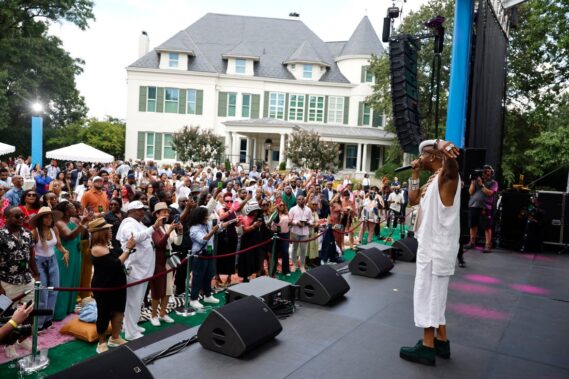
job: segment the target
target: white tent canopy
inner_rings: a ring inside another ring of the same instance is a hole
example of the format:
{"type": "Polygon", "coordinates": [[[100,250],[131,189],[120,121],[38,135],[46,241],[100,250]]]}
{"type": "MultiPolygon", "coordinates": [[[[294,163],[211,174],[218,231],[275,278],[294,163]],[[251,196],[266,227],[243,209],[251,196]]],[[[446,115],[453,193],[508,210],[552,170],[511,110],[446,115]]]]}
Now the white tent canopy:
{"type": "Polygon", "coordinates": [[[15,148],[14,146],[2,143],[0,143],[0,155],[4,155],[15,152],[15,148]]]}
{"type": "Polygon", "coordinates": [[[46,153],[46,158],[72,161],[89,162],[93,162],[108,163],[114,161],[114,157],[89,145],[82,143],[77,143],[79,144],[72,145],[62,148],[50,151],[46,153]]]}

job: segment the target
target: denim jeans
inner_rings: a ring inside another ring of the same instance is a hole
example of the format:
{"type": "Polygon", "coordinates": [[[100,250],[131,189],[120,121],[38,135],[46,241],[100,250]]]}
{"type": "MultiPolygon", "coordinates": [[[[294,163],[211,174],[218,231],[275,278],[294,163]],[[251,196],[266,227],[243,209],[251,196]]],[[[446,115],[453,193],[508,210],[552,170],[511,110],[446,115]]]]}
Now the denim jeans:
{"type": "Polygon", "coordinates": [[[211,282],[214,276],[215,271],[214,260],[212,259],[200,259],[196,257],[192,257],[192,268],[191,291],[190,296],[191,300],[198,300],[200,289],[202,290],[205,297],[210,296],[212,291],[211,286],[211,282]]]}
{"type": "MultiPolygon", "coordinates": [[[[59,270],[57,262],[57,257],[55,254],[49,257],[37,256],[35,257],[40,276],[40,279],[42,287],[59,287],[59,270]]],[[[39,309],[47,309],[54,310],[57,298],[57,292],[52,290],[42,289],[40,293],[39,309]]],[[[41,327],[46,321],[51,321],[53,316],[40,316],[38,319],[38,326],[41,327]]]]}
{"type": "MultiPolygon", "coordinates": [[[[277,256],[280,256],[282,259],[282,274],[286,274],[290,273],[289,260],[289,241],[279,239],[277,246],[277,256]]],[[[278,236],[284,239],[290,239],[290,233],[279,233],[278,236]]]]}

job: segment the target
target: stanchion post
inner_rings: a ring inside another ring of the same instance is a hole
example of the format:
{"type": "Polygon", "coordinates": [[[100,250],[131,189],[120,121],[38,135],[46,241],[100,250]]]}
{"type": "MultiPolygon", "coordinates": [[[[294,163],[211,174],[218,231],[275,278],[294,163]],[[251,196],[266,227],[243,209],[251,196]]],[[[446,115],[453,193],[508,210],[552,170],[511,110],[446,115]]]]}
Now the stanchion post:
{"type": "Polygon", "coordinates": [[[41,283],[40,281],[35,281],[34,286],[34,308],[35,314],[33,318],[33,323],[32,346],[32,360],[35,360],[37,355],[38,329],[38,324],[39,316],[36,314],[39,308],[40,292],[39,294],[41,283]]]}
{"type": "Polygon", "coordinates": [[[49,365],[49,359],[47,353],[47,348],[42,351],[41,354],[38,354],[37,344],[38,320],[37,310],[39,309],[40,291],[41,281],[35,281],[34,286],[34,306],[35,314],[33,322],[32,349],[32,354],[21,359],[18,362],[19,367],[27,374],[39,371],[43,369],[49,365]]]}
{"type": "Polygon", "coordinates": [[[277,250],[278,236],[279,235],[275,232],[272,237],[272,256],[270,262],[269,274],[271,277],[275,275],[276,275],[277,250]]]}
{"type": "Polygon", "coordinates": [[[189,298],[190,280],[191,266],[190,261],[193,257],[188,253],[186,263],[186,269],[185,292],[185,299],[183,307],[179,307],[175,309],[176,314],[182,317],[187,317],[195,315],[196,313],[195,309],[189,306],[189,298]]]}

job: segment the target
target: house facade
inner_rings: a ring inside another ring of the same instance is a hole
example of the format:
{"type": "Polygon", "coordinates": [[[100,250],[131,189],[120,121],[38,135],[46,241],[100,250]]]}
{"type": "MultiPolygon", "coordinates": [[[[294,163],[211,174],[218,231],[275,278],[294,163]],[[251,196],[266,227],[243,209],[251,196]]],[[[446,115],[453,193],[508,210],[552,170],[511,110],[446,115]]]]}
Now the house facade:
{"type": "Polygon", "coordinates": [[[225,138],[227,158],[233,163],[247,163],[263,161],[276,168],[280,161],[292,165],[286,158],[287,141],[293,131],[302,129],[316,131],[324,141],[333,141],[340,144],[340,170],[355,175],[375,170],[383,164],[384,149],[393,143],[396,136],[384,130],[384,116],[372,110],[365,100],[372,93],[373,75],[367,70],[372,53],[381,56],[384,50],[367,16],[363,18],[348,41],[324,42],[300,20],[281,19],[214,14],[207,14],[150,52],[146,35],[141,36],[141,57],[127,68],[128,92],[125,158],[163,161],[175,161],[176,155],[171,143],[173,135],[185,125],[211,129],[225,138]]]}

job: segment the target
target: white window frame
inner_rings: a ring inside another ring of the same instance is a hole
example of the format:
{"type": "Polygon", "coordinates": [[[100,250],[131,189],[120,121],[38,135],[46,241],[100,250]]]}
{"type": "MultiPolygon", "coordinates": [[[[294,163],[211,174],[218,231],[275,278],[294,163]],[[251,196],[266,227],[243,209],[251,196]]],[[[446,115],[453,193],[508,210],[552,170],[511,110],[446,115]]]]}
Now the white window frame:
{"type": "Polygon", "coordinates": [[[304,121],[305,111],[305,106],[306,96],[303,94],[289,94],[289,104],[288,121],[304,121]],[[301,100],[302,105],[298,105],[301,100]]]}
{"type": "Polygon", "coordinates": [[[269,104],[268,117],[275,119],[284,120],[285,112],[285,103],[286,97],[285,93],[277,92],[270,92],[269,97],[269,104]],[[280,118],[279,116],[280,113],[280,118]]]}
{"type": "Polygon", "coordinates": [[[148,132],[146,133],[145,134],[145,151],[144,156],[145,154],[145,159],[154,159],[155,154],[156,138],[156,133],[152,132],[148,132]],[[151,145],[148,143],[149,137],[151,134],[153,137],[153,142],[151,145]],[[148,154],[148,150],[150,146],[152,154],[148,154]]]}
{"type": "Polygon", "coordinates": [[[164,89],[164,113],[179,113],[179,111],[180,89],[168,87],[164,89]],[[176,100],[168,100],[168,94],[169,90],[173,90],[174,92],[172,93],[177,93],[177,95],[176,100]],[[176,110],[172,111],[167,110],[167,105],[170,105],[175,103],[176,104],[175,109],[176,110]]]}
{"type": "Polygon", "coordinates": [[[241,115],[241,117],[246,118],[250,118],[251,116],[251,109],[252,95],[250,94],[242,94],[241,115]],[[248,99],[247,104],[246,103],[245,99],[248,99]]]}
{"type": "Polygon", "coordinates": [[[146,111],[149,112],[156,112],[157,104],[157,87],[152,86],[148,86],[150,87],[147,87],[147,96],[146,111]],[[150,89],[153,88],[154,90],[154,98],[150,98],[150,89]],[[149,110],[151,104],[153,104],[154,110],[149,110]]]}
{"type": "Polygon", "coordinates": [[[309,95],[308,100],[308,119],[307,117],[308,122],[324,122],[325,98],[325,96],[317,95],[309,95]],[[314,103],[315,107],[312,107],[312,102],[313,98],[315,101],[314,103]],[[319,100],[321,100],[321,107],[319,107],[319,100]]]}
{"type": "Polygon", "coordinates": [[[161,135],[163,139],[162,144],[162,158],[164,159],[171,160],[175,160],[177,159],[177,155],[175,149],[174,151],[173,146],[171,142],[168,146],[166,143],[166,136],[171,136],[171,138],[173,138],[173,134],[171,133],[165,133],[161,135]],[[168,148],[172,149],[174,156],[171,158],[166,157],[166,149],[168,148]]]}
{"type": "Polygon", "coordinates": [[[246,74],[246,70],[247,60],[242,58],[236,58],[235,61],[235,73],[238,74],[246,74]]]}
{"type": "Polygon", "coordinates": [[[304,64],[303,67],[303,78],[306,79],[312,79],[313,77],[313,65],[311,64],[304,64]]]}
{"type": "Polygon", "coordinates": [[[344,106],[345,98],[342,96],[328,96],[328,106],[327,123],[335,123],[342,124],[344,116],[344,106]]]}
{"type": "Polygon", "coordinates": [[[197,112],[197,90],[193,89],[187,89],[186,92],[186,113],[189,114],[194,114],[194,116],[197,112]],[[193,113],[191,110],[192,105],[193,107],[193,113]],[[194,94],[191,97],[190,94],[194,94]]]}
{"type": "Polygon", "coordinates": [[[171,68],[178,68],[179,66],[179,53],[168,53],[168,67],[171,68]]]}

